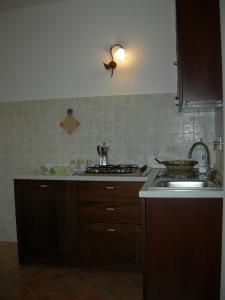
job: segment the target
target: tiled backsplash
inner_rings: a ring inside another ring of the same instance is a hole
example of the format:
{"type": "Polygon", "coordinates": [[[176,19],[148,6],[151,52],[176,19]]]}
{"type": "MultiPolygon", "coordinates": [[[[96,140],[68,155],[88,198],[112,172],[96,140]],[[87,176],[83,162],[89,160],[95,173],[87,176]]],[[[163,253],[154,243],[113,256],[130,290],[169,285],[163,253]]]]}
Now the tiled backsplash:
{"type": "MultiPolygon", "coordinates": [[[[223,140],[223,109],[221,108],[217,108],[215,114],[215,129],[216,135],[215,140],[218,141],[219,141],[219,138],[222,137],[222,142],[223,140]]],[[[218,146],[216,149],[216,162],[215,166],[223,175],[223,161],[224,163],[223,157],[224,153],[223,149],[221,150],[220,151],[218,146]]]]}
{"type": "Polygon", "coordinates": [[[152,162],[154,157],[165,158],[186,158],[190,146],[201,138],[207,143],[210,149],[212,165],[215,163],[215,153],[213,149],[213,142],[215,138],[215,114],[212,110],[208,112],[194,111],[186,113],[179,113],[174,105],[174,94],[153,94],[149,95],[115,96],[82,98],[27,101],[0,103],[0,231],[0,240],[16,240],[13,180],[13,176],[16,174],[33,172],[36,165],[43,163],[63,164],[67,163],[72,159],[92,159],[98,161],[96,146],[105,142],[110,147],[109,158],[111,163],[137,163],[142,164],[152,162]],[[66,114],[67,108],[73,108],[75,117],[81,122],[79,128],[72,134],[67,134],[59,125],[66,114]]]}

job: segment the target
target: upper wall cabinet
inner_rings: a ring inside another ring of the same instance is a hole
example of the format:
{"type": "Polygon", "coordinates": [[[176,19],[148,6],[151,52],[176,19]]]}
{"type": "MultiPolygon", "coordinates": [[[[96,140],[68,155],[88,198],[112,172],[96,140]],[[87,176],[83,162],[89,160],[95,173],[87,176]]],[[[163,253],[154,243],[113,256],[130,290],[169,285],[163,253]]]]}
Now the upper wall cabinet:
{"type": "Polygon", "coordinates": [[[184,108],[222,106],[222,69],[221,46],[220,23],[220,17],[219,0],[176,0],[177,46],[178,64],[178,88],[179,110],[184,108]]]}

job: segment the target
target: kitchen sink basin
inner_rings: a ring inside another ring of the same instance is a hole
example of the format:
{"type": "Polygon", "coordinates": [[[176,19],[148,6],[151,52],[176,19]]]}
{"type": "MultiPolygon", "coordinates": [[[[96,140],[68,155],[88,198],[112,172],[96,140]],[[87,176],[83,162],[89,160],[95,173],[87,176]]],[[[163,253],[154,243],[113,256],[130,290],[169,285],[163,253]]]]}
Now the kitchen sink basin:
{"type": "Polygon", "coordinates": [[[202,188],[210,186],[214,185],[213,184],[211,181],[210,183],[205,181],[160,181],[157,186],[160,187],[177,188],[202,188]]]}
{"type": "Polygon", "coordinates": [[[167,170],[161,169],[152,174],[154,178],[150,186],[154,188],[175,189],[190,189],[188,190],[197,189],[208,189],[206,190],[215,189],[220,189],[222,186],[222,180],[218,173],[214,170],[211,170],[210,174],[200,173],[196,170],[191,172],[168,172],[167,170]]]}

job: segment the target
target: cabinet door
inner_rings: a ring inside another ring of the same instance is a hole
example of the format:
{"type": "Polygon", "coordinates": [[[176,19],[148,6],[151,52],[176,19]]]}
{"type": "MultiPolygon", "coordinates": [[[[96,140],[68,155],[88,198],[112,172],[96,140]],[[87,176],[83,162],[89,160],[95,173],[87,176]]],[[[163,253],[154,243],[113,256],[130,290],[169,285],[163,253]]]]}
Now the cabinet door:
{"type": "Polygon", "coordinates": [[[222,100],[222,74],[220,28],[220,19],[219,0],[176,0],[177,28],[177,40],[178,62],[178,90],[180,102],[180,107],[192,102],[195,103],[201,101],[208,102],[218,100],[222,100]]]}
{"type": "Polygon", "coordinates": [[[140,248],[141,227],[140,225],[100,223],[84,223],[80,224],[80,234],[80,253],[81,259],[83,263],[108,263],[119,264],[134,265],[141,262],[141,254],[142,252],[140,248]]]}
{"type": "Polygon", "coordinates": [[[172,198],[158,199],[146,199],[146,211],[145,242],[146,246],[145,253],[145,279],[144,281],[146,300],[219,300],[220,296],[220,276],[221,254],[222,222],[222,199],[206,199],[198,198],[170,199],[172,198]]]}
{"type": "Polygon", "coordinates": [[[67,256],[76,254],[78,246],[77,243],[76,206],[76,194],[72,192],[75,188],[70,185],[70,192],[68,188],[69,183],[57,181],[17,181],[15,183],[16,207],[17,227],[19,248],[20,252],[20,258],[22,259],[27,256],[38,257],[48,257],[67,256]]]}

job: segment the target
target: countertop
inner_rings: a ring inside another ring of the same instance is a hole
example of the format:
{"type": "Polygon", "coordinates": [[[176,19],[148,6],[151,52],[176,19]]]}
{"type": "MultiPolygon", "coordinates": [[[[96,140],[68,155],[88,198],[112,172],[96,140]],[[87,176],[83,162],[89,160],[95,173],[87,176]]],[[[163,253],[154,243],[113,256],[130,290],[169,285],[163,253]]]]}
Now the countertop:
{"type": "Polygon", "coordinates": [[[67,175],[51,175],[33,174],[27,175],[18,175],[14,176],[14,179],[35,180],[55,180],[76,181],[109,181],[138,182],[142,182],[144,183],[148,178],[148,176],[122,175],[89,175],[85,174],[67,175]]]}
{"type": "Polygon", "coordinates": [[[153,182],[157,171],[156,169],[152,169],[147,180],[139,192],[139,197],[142,198],[223,198],[223,187],[213,188],[198,188],[200,189],[194,188],[196,189],[190,188],[181,189],[165,188],[166,187],[160,188],[154,187],[153,182]]]}
{"type": "Polygon", "coordinates": [[[181,189],[164,188],[157,188],[153,186],[153,180],[157,169],[151,169],[147,176],[123,175],[89,175],[85,174],[67,175],[52,175],[32,174],[18,175],[14,176],[14,179],[33,180],[50,180],[81,181],[102,181],[135,182],[143,182],[143,186],[139,192],[139,197],[142,198],[223,198],[223,188],[218,187],[213,189],[204,188],[198,189],[191,189],[189,188],[185,189],[181,189]]]}

